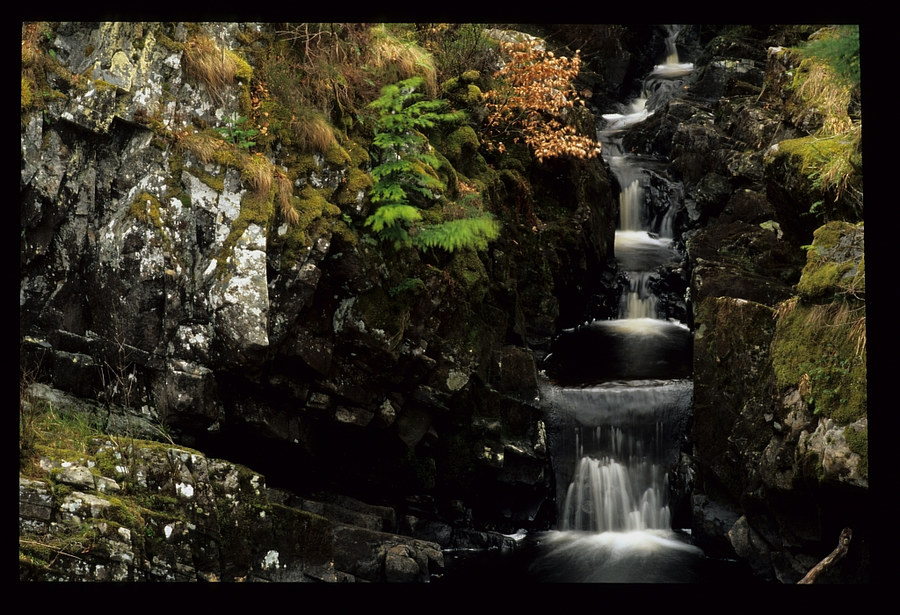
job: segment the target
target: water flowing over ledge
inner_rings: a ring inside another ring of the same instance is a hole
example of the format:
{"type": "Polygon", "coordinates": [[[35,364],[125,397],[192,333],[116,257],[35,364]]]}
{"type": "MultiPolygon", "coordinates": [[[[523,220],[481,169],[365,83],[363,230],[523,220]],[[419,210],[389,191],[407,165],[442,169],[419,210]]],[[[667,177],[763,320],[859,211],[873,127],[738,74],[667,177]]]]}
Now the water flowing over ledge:
{"type": "Polygon", "coordinates": [[[683,259],[674,241],[673,212],[683,205],[676,200],[658,204],[662,217],[650,215],[647,171],[632,157],[622,153],[620,136],[629,127],[647,118],[663,98],[678,90],[677,78],[691,72],[692,65],[678,62],[673,43],[679,29],[669,28],[667,63],[657,66],[646,79],[643,93],[619,112],[602,116],[606,124],[598,133],[604,144],[605,157],[621,188],[619,224],[615,239],[615,257],[628,282],[621,294],[618,319],[591,321],[561,332],[544,364],[550,380],[542,384],[542,400],[546,404],[559,507],[558,530],[542,536],[530,572],[542,580],[572,582],[692,582],[691,568],[703,554],[672,529],[669,476],[687,436],[693,397],[691,373],[691,330],[681,322],[661,314],[651,279],[664,267],[678,266],[683,259]]]}

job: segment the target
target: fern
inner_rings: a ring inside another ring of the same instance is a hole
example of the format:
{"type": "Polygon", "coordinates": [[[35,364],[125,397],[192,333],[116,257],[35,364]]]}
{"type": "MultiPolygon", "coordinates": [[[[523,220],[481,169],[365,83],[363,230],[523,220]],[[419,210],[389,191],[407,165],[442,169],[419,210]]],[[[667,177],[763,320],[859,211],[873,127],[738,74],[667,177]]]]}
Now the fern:
{"type": "Polygon", "coordinates": [[[367,219],[366,224],[370,225],[376,232],[380,232],[387,228],[394,227],[398,221],[408,225],[421,219],[421,214],[418,209],[410,205],[398,204],[390,204],[378,208],[374,214],[367,219]]]}
{"type": "Polygon", "coordinates": [[[387,203],[406,203],[406,191],[398,183],[381,185],[377,184],[372,190],[370,198],[373,202],[378,203],[384,202],[387,203]]]}
{"type": "Polygon", "coordinates": [[[373,145],[381,151],[379,158],[380,162],[372,171],[374,185],[370,193],[371,202],[380,205],[365,223],[382,239],[393,243],[395,247],[411,245],[421,248],[440,248],[450,252],[465,247],[483,248],[499,234],[499,224],[488,214],[479,213],[465,218],[427,225],[418,225],[422,218],[420,210],[409,202],[412,195],[429,202],[439,201],[446,187],[434,169],[440,165],[427,138],[421,131],[445,123],[460,121],[464,118],[463,112],[445,112],[446,102],[441,100],[424,100],[416,90],[422,83],[422,79],[414,77],[382,88],[381,96],[369,106],[379,113],[373,145]]]}
{"type": "Polygon", "coordinates": [[[449,252],[462,248],[470,247],[477,249],[485,249],[488,243],[499,235],[499,224],[489,213],[481,216],[465,218],[447,221],[437,224],[421,226],[412,238],[412,243],[418,247],[429,248],[439,248],[449,252]]]}

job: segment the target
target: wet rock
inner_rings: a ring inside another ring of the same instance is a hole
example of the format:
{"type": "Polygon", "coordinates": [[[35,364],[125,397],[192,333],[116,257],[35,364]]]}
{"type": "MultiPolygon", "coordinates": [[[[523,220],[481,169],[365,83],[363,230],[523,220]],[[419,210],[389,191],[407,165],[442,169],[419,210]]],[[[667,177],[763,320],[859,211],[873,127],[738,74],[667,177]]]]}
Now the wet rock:
{"type": "Polygon", "coordinates": [[[772,556],[769,546],[761,536],[749,525],[746,517],[741,516],[728,531],[728,537],[737,555],[747,562],[753,571],[758,575],[764,578],[770,574],[772,562],[772,556]]]}
{"type": "Polygon", "coordinates": [[[508,346],[501,349],[500,364],[500,391],[527,396],[537,393],[537,373],[533,355],[521,348],[508,346]]]}

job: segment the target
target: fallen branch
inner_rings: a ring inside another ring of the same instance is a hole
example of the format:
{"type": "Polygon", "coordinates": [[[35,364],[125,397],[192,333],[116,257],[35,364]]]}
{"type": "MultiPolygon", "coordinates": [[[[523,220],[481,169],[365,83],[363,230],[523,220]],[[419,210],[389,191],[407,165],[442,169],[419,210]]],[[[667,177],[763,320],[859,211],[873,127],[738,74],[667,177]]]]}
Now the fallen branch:
{"type": "Polygon", "coordinates": [[[844,528],[840,534],[838,546],[826,557],[809,571],[797,584],[810,584],[814,583],[817,577],[827,570],[845,556],[849,548],[849,544],[852,537],[852,530],[849,528],[844,528]]]}

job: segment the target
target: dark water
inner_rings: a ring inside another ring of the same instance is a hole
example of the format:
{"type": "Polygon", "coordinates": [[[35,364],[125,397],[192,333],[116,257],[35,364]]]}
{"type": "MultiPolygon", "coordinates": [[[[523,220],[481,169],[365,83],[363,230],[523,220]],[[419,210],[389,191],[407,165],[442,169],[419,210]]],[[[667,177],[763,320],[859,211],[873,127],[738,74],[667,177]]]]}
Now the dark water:
{"type": "Polygon", "coordinates": [[[639,584],[762,584],[745,565],[735,561],[708,558],[698,549],[690,544],[690,536],[681,532],[657,530],[646,531],[601,533],[566,531],[539,532],[522,538],[519,548],[514,551],[445,551],[445,575],[432,581],[448,584],[507,583],[601,583],[632,585],[639,584]]]}

